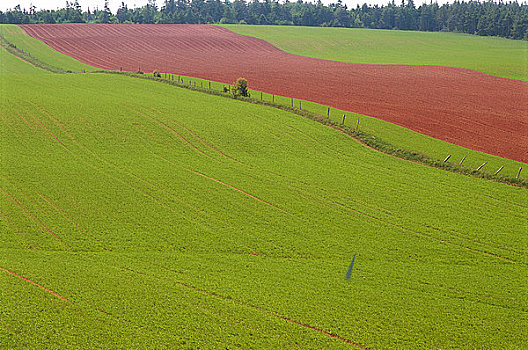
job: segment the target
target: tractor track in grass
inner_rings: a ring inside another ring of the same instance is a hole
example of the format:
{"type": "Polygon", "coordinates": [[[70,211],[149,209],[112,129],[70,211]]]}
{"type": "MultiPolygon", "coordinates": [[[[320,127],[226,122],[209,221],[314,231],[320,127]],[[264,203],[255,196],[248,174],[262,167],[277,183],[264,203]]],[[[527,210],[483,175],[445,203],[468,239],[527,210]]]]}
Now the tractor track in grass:
{"type": "Polygon", "coordinates": [[[197,292],[223,300],[235,302],[235,303],[258,311],[280,319],[300,326],[304,328],[312,330],[349,344],[353,345],[358,348],[368,350],[368,348],[358,343],[351,340],[325,330],[321,328],[306,324],[296,320],[287,317],[275,312],[253,305],[246,303],[242,301],[226,297],[213,292],[208,291],[179,281],[172,281],[179,285],[197,292]]]}
{"type": "MultiPolygon", "coordinates": [[[[201,137],[195,132],[191,129],[183,124],[175,120],[170,120],[179,127],[185,130],[195,137],[200,143],[214,151],[227,158],[236,162],[246,165],[242,162],[228,155],[201,137]]],[[[160,112],[156,110],[152,110],[155,112],[159,114],[160,112]]]]}
{"type": "Polygon", "coordinates": [[[48,292],[62,300],[71,303],[69,300],[64,297],[63,297],[57,293],[27,278],[7,269],[0,266],[0,270],[4,271],[23,280],[32,284],[48,292]]]}
{"type": "Polygon", "coordinates": [[[81,227],[76,223],[68,216],[66,214],[63,210],[59,208],[43,195],[40,193],[36,192],[36,194],[58,213],[62,216],[82,233],[92,238],[94,241],[99,242],[99,240],[94,236],[89,233],[84,229],[81,227]]]}
{"type": "Polygon", "coordinates": [[[237,34],[226,29],[208,25],[126,25],[63,24],[59,25],[21,25],[30,36],[41,40],[59,51],[103,69],[137,71],[138,67],[147,72],[157,70],[226,83],[230,83],[242,75],[250,82],[251,88],[269,93],[312,101],[333,107],[379,118],[445,141],[476,150],[523,162],[528,162],[528,82],[496,77],[465,69],[434,66],[378,65],[344,63],[289,54],[262,40],[237,34]]]}
{"type": "Polygon", "coordinates": [[[70,250],[72,250],[71,246],[70,246],[60,237],[49,228],[36,216],[30,211],[21,204],[12,194],[2,187],[0,185],[0,190],[10,198],[20,209],[24,214],[26,216],[30,218],[36,223],[45,231],[49,233],[55,238],[58,240],[70,250]]]}
{"type": "Polygon", "coordinates": [[[259,198],[253,195],[234,186],[228,184],[219,180],[196,171],[189,169],[185,169],[190,172],[211,180],[221,184],[225,186],[241,193],[247,196],[265,204],[276,209],[280,210],[280,211],[291,215],[292,214],[283,209],[273,204],[259,198]]]}
{"type": "MultiPolygon", "coordinates": [[[[337,202],[333,202],[336,204],[346,209],[354,212],[358,214],[366,216],[370,218],[391,226],[395,227],[404,231],[413,233],[415,235],[426,238],[448,245],[456,246],[470,251],[490,256],[505,261],[516,264],[528,265],[528,263],[520,261],[495,253],[483,249],[472,247],[459,243],[451,241],[422,232],[409,228],[399,224],[395,223],[389,221],[375,216],[370,214],[364,213],[358,210],[337,202]]],[[[446,232],[434,227],[425,225],[420,225],[426,228],[435,231],[442,232],[446,232]]],[[[454,231],[452,232],[459,233],[454,231]]]]}
{"type": "MultiPolygon", "coordinates": [[[[41,127],[41,133],[46,134],[52,137],[53,138],[62,146],[67,150],[69,150],[69,149],[51,130],[47,125],[42,122],[42,120],[35,115],[32,115],[32,117],[41,127]]],[[[31,128],[33,129],[25,118],[17,111],[17,115],[31,128]]],[[[56,120],[55,120],[48,115],[48,118],[50,118],[54,124],[58,126],[56,120]]],[[[18,107],[20,111],[23,107],[21,104],[15,102],[15,103],[18,107]]],[[[31,102],[30,102],[34,107],[39,107],[31,102]]],[[[44,110],[41,110],[41,113],[44,114],[44,110]]],[[[72,136],[68,133],[70,137],[72,136]]],[[[60,126],[58,127],[62,129],[60,126]]]]}
{"type": "MultiPolygon", "coordinates": [[[[108,265],[121,270],[149,277],[150,278],[165,280],[198,293],[224,301],[229,301],[265,314],[302,327],[302,328],[314,331],[329,337],[351,345],[359,349],[369,350],[369,348],[363,345],[349,339],[328,331],[324,329],[301,322],[285,316],[277,312],[271,311],[261,307],[247,303],[246,302],[228,297],[190,285],[190,284],[168,278],[150,274],[132,269],[127,267],[119,266],[108,264],[108,265]]],[[[162,265],[156,265],[161,269],[169,271],[174,271],[162,265]]]]}
{"type": "Polygon", "coordinates": [[[124,107],[128,109],[128,110],[143,116],[156,123],[162,126],[176,135],[182,141],[190,146],[201,154],[215,161],[219,162],[219,160],[206,153],[186,138],[173,128],[164,122],[163,122],[144,112],[126,107],[124,107]]]}

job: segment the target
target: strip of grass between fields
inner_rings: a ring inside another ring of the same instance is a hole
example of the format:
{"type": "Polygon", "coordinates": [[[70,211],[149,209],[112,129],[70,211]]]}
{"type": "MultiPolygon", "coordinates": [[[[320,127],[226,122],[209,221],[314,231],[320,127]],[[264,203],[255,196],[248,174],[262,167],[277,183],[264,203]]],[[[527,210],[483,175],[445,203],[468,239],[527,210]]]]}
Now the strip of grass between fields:
{"type": "Polygon", "coordinates": [[[22,50],[18,48],[13,44],[8,41],[2,36],[0,34],[0,45],[8,52],[24,60],[32,65],[50,72],[55,73],[68,73],[61,68],[53,66],[44,62],[33,56],[29,53],[22,50]]]}
{"type": "MultiPolygon", "coordinates": [[[[268,106],[293,113],[310,119],[333,128],[348,135],[359,142],[375,150],[403,159],[419,163],[433,167],[457,173],[517,186],[528,188],[528,181],[521,177],[502,176],[497,173],[491,174],[479,168],[477,169],[449,162],[431,157],[421,152],[409,150],[392,144],[369,132],[361,130],[358,126],[352,127],[342,123],[331,120],[328,114],[326,117],[318,113],[304,109],[301,104],[302,100],[298,100],[294,103],[293,98],[290,105],[266,101],[261,98],[234,96],[226,84],[212,82],[216,85],[221,85],[222,89],[216,89],[212,86],[210,81],[199,79],[210,83],[205,88],[202,84],[197,86],[196,81],[187,76],[182,79],[179,74],[175,80],[176,75],[170,74],[164,78],[142,73],[102,70],[85,72],[91,73],[116,74],[136,78],[156,81],[178,87],[209,94],[239,100],[250,103],[268,106]]],[[[0,45],[12,54],[37,67],[53,73],[73,73],[48,64],[21,50],[0,35],[0,45]]],[[[258,95],[259,91],[252,91],[258,95]]]]}
{"type": "Polygon", "coordinates": [[[395,146],[370,133],[331,120],[323,115],[307,110],[262,100],[256,98],[235,96],[228,91],[211,89],[194,84],[187,78],[188,84],[181,83],[179,80],[172,80],[138,73],[114,71],[101,70],[90,72],[94,73],[117,74],[141,79],[152,80],[178,87],[209,94],[233,99],[237,99],[245,102],[267,106],[290,112],[310,119],[322,124],[326,125],[346,134],[365,145],[376,150],[399,158],[416,162],[426,165],[449,171],[480,178],[528,188],[528,182],[522,178],[518,178],[491,174],[484,171],[445,161],[433,158],[420,152],[408,150],[400,147],[395,146]]]}

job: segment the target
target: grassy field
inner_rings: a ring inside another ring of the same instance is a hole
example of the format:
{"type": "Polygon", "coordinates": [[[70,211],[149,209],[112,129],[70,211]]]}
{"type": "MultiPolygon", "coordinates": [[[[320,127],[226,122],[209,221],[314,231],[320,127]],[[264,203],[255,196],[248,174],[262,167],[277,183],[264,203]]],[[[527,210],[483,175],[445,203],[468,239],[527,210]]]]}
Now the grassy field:
{"type": "MultiPolygon", "coordinates": [[[[309,101],[293,99],[288,97],[269,94],[254,90],[250,90],[252,97],[265,102],[271,102],[286,106],[292,106],[317,113],[323,116],[328,116],[331,121],[341,123],[345,114],[345,121],[344,125],[354,128],[358,125],[358,129],[374,135],[378,138],[400,148],[425,154],[434,159],[443,160],[450,155],[448,162],[458,164],[462,161],[463,166],[475,169],[485,163],[487,164],[480,170],[493,175],[500,167],[503,167],[499,174],[510,177],[516,177],[520,167],[524,168],[519,176],[522,180],[528,178],[527,164],[469,149],[424,135],[397,125],[378,119],[343,110],[339,110],[309,101]]],[[[162,78],[176,81],[180,79],[181,85],[209,89],[216,91],[222,91],[224,87],[228,88],[227,84],[219,83],[193,77],[163,74],[162,78]]],[[[145,75],[152,76],[151,72],[145,75]]]]}
{"type": "Polygon", "coordinates": [[[4,37],[8,42],[15,44],[17,48],[29,53],[33,56],[42,61],[60,68],[74,72],[80,72],[84,70],[88,71],[97,69],[78,61],[51,48],[43,42],[37,39],[31,37],[22,29],[16,25],[1,24],[0,27],[0,35],[4,37]]]}
{"type": "MultiPolygon", "coordinates": [[[[368,132],[383,140],[403,149],[421,152],[433,158],[443,160],[450,154],[449,162],[458,163],[465,157],[463,164],[472,168],[476,168],[486,162],[487,163],[481,170],[493,174],[502,166],[500,174],[511,177],[515,177],[520,167],[526,168],[526,164],[511,160],[468,149],[426,136],[408,129],[374,118],[336,109],[331,109],[329,114],[330,120],[340,122],[344,113],[346,114],[345,125],[355,127],[358,120],[361,130],[368,132]]],[[[98,69],[83,64],[54,50],[40,41],[29,37],[19,26],[9,25],[0,25],[0,32],[9,42],[14,43],[18,47],[30,52],[34,56],[47,63],[65,69],[76,71],[98,69]]],[[[184,84],[193,84],[198,87],[210,87],[215,90],[222,90],[225,84],[189,77],[180,76],[184,84]]],[[[302,108],[327,116],[327,107],[310,101],[302,101],[302,108]]],[[[273,96],[264,92],[261,98],[265,101],[272,101],[285,105],[291,105],[291,99],[283,96],[273,96]]],[[[258,28],[274,29],[278,28],[286,33],[291,30],[299,30],[292,27],[260,26],[258,28]]],[[[335,30],[339,28],[300,28],[316,32],[329,29],[335,30]]],[[[521,173],[521,178],[528,178],[528,169],[524,169],[521,173]]],[[[257,98],[261,96],[261,92],[252,90],[252,96],[257,98]]],[[[299,106],[299,100],[294,100],[294,106],[299,106]]],[[[235,26],[242,28],[254,28],[251,26],[235,26]]],[[[436,34],[434,33],[417,33],[421,34],[436,34]]]]}
{"type": "Polygon", "coordinates": [[[497,76],[521,80],[528,80],[528,42],[492,37],[485,37],[463,34],[435,32],[400,31],[365,29],[329,28],[284,26],[221,25],[228,29],[241,34],[260,38],[273,44],[284,51],[299,55],[353,63],[388,64],[423,65],[435,65],[465,68],[497,76]]]}
{"type": "Polygon", "coordinates": [[[442,171],[391,157],[364,147],[338,131],[279,110],[121,76],[90,74],[51,74],[42,72],[0,49],[0,301],[0,348],[213,348],[221,344],[228,348],[356,348],[346,339],[372,349],[523,348],[528,334],[528,304],[526,219],[528,215],[527,190],[442,171]],[[344,278],[353,255],[357,254],[351,280],[344,278]]]}

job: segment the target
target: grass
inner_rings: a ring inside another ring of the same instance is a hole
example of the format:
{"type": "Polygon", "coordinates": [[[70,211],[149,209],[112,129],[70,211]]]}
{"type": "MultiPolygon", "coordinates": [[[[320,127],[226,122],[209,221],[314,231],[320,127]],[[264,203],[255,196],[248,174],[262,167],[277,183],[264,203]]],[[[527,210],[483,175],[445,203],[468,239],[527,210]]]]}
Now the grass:
{"type": "Polygon", "coordinates": [[[53,49],[40,40],[30,37],[23,29],[16,25],[1,24],[0,27],[0,36],[5,38],[9,42],[14,44],[16,48],[31,56],[32,56],[38,60],[54,67],[58,67],[65,71],[77,72],[95,70],[96,68],[83,63],[53,49]]]}
{"type": "Polygon", "coordinates": [[[284,319],[300,322],[374,349],[428,348],[523,348],[528,333],[526,267],[528,262],[526,234],[527,190],[456,174],[402,160],[367,148],[335,130],[285,111],[123,76],[102,74],[48,74],[1,50],[0,55],[0,149],[0,266],[23,276],[63,296],[68,302],[0,269],[0,347],[15,348],[212,348],[220,344],[230,348],[355,348],[350,344],[284,319]],[[350,282],[344,279],[350,260],[357,253],[355,267],[350,282]]]}
{"type": "MultiPolygon", "coordinates": [[[[407,153],[420,153],[431,159],[443,160],[450,155],[448,163],[455,166],[464,158],[463,164],[469,169],[476,169],[484,163],[487,163],[479,172],[487,176],[492,175],[501,167],[500,175],[509,178],[516,178],[520,167],[524,168],[520,175],[520,179],[524,181],[528,178],[528,171],[526,164],[519,162],[472,150],[429,137],[405,128],[374,118],[336,109],[330,109],[329,121],[335,123],[341,123],[343,114],[346,115],[344,126],[355,128],[358,119],[360,131],[374,136],[383,144],[390,143],[392,148],[405,151],[407,153]]],[[[30,37],[19,26],[9,25],[0,25],[0,33],[5,33],[7,38],[19,48],[30,49],[38,55],[32,57],[39,61],[38,65],[50,64],[57,67],[68,67],[77,71],[84,70],[93,70],[97,68],[86,66],[79,66],[63,65],[65,61],[70,64],[79,62],[56,51],[39,41],[30,37]]],[[[199,79],[191,77],[172,75],[172,79],[180,79],[180,83],[185,86],[193,86],[199,89],[209,89],[210,86],[213,91],[222,91],[226,84],[199,79]]],[[[291,98],[282,96],[278,96],[251,90],[252,96],[258,100],[261,95],[264,102],[271,102],[285,106],[291,106],[291,98]]],[[[301,101],[303,110],[327,116],[328,107],[309,101],[301,101]]],[[[276,31],[299,30],[292,27],[259,26],[259,28],[272,28],[276,31]]],[[[309,30],[324,30],[324,28],[302,28],[309,30]]],[[[294,107],[299,107],[299,100],[294,100],[294,107]]],[[[169,77],[166,73],[162,73],[162,78],[169,77]]],[[[252,28],[252,26],[240,26],[244,28],[252,28]]],[[[420,33],[424,34],[439,34],[437,33],[420,33]]],[[[151,72],[145,76],[152,76],[151,72]]],[[[333,30],[338,28],[326,28],[333,30]]]]}
{"type": "MultiPolygon", "coordinates": [[[[525,182],[528,177],[528,173],[524,170],[519,175],[519,168],[527,169],[525,163],[503,158],[466,148],[427,136],[399,126],[371,117],[332,108],[309,101],[293,99],[288,97],[269,94],[251,89],[251,101],[274,106],[297,113],[336,127],[347,129],[349,134],[359,139],[370,146],[382,151],[410,160],[422,162],[449,170],[517,183],[517,178],[525,182]],[[473,171],[485,164],[477,173],[473,171]],[[500,169],[499,176],[493,176],[500,169]],[[442,162],[449,156],[448,162],[442,162]],[[346,122],[342,123],[344,114],[346,122]],[[462,166],[458,165],[462,162],[462,166]]],[[[186,76],[167,74],[162,74],[161,81],[209,93],[224,95],[229,95],[229,92],[221,94],[225,89],[229,89],[229,85],[186,76]]],[[[147,73],[143,76],[148,79],[154,78],[151,73],[147,73]]],[[[135,77],[143,77],[140,75],[131,74],[135,77]]]]}
{"type": "Polygon", "coordinates": [[[224,27],[240,34],[258,37],[271,43],[284,51],[299,55],[353,63],[420,65],[435,65],[465,68],[497,76],[528,81],[528,42],[494,37],[484,37],[465,34],[436,32],[398,31],[389,30],[279,26],[221,25],[224,27]]]}

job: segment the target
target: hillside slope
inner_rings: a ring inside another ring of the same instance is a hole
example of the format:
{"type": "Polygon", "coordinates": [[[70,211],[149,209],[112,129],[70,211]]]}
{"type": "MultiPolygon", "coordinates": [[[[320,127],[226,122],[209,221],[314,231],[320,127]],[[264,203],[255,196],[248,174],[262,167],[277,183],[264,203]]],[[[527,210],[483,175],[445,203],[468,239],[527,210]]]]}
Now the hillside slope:
{"type": "Polygon", "coordinates": [[[42,40],[56,49],[88,64],[107,69],[136,71],[140,69],[148,71],[158,70],[229,83],[241,76],[247,78],[254,89],[271,93],[317,102],[337,108],[383,119],[429,136],[480,151],[528,163],[528,82],[499,78],[463,69],[432,66],[367,65],[328,61],[288,54],[261,40],[236,34],[220,27],[195,25],[125,25],[66,24],[58,26],[42,25],[22,26],[29,34],[42,40]]]}
{"type": "Polygon", "coordinates": [[[526,190],[458,175],[399,160],[364,147],[339,132],[287,112],[125,77],[89,74],[43,74],[2,50],[0,54],[0,227],[0,348],[212,348],[220,344],[230,348],[354,348],[391,349],[523,347],[527,334],[527,285],[526,190]],[[344,278],[354,253],[356,257],[351,280],[344,278]]]}
{"type": "Polygon", "coordinates": [[[346,28],[248,25],[225,25],[221,26],[237,33],[262,39],[287,52],[299,55],[343,62],[371,64],[429,65],[464,68],[501,77],[528,81],[528,41],[514,40],[495,37],[487,37],[457,33],[346,28]]]}

